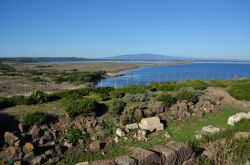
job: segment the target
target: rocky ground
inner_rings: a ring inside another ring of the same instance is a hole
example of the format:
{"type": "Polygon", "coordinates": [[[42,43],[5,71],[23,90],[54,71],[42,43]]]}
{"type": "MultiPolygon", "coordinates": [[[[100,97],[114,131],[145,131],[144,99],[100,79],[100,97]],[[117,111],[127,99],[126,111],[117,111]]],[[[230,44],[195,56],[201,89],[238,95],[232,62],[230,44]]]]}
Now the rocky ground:
{"type": "MultiPolygon", "coordinates": [[[[0,160],[15,164],[15,165],[24,164],[68,164],[63,161],[76,149],[79,153],[79,146],[81,146],[80,150],[82,155],[91,153],[96,154],[108,159],[102,160],[79,162],[75,162],[79,165],[94,164],[94,165],[105,164],[116,164],[120,165],[131,164],[180,164],[187,165],[196,164],[199,156],[204,155],[212,160],[214,155],[209,152],[209,146],[204,147],[203,153],[196,152],[191,145],[186,143],[173,141],[172,134],[166,130],[171,122],[181,122],[193,117],[205,119],[206,114],[218,113],[225,105],[232,104],[244,108],[249,108],[250,103],[246,101],[239,101],[232,98],[223,88],[209,88],[202,91],[197,102],[179,101],[169,107],[157,100],[151,100],[160,94],[154,91],[150,91],[146,94],[127,95],[122,99],[131,101],[120,115],[114,116],[107,114],[101,116],[95,115],[89,116],[79,116],[71,118],[64,114],[50,121],[46,124],[40,125],[27,126],[4,113],[0,113],[9,117],[4,125],[0,125],[1,133],[0,135],[2,144],[0,155],[0,160]],[[151,138],[154,133],[157,137],[164,137],[164,144],[155,145],[147,149],[131,145],[126,148],[128,149],[117,156],[105,157],[114,149],[113,147],[120,144],[126,145],[126,142],[132,141],[135,143],[150,143],[151,138]],[[81,135],[89,135],[73,140],[69,137],[69,132],[73,129],[81,130],[81,135]],[[8,121],[14,124],[12,128],[8,128],[8,121]]],[[[223,129],[210,125],[206,125],[200,130],[196,130],[195,138],[200,139],[209,134],[213,134],[222,131],[223,129]]],[[[233,125],[243,119],[250,119],[250,113],[246,112],[232,116],[228,120],[228,125],[233,125]]],[[[250,132],[236,132],[235,138],[243,138],[248,139],[250,136],[250,132]]],[[[9,109],[2,111],[6,113],[9,109]]]]}

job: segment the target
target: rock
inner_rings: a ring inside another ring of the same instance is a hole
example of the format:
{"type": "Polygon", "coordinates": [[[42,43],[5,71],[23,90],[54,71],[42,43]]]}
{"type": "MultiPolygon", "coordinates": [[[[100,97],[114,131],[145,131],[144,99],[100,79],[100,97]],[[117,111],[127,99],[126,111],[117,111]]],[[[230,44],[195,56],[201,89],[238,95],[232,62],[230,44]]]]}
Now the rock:
{"type": "Polygon", "coordinates": [[[99,133],[99,137],[103,139],[104,139],[110,136],[111,134],[110,130],[101,130],[99,133]]]}
{"type": "Polygon", "coordinates": [[[147,140],[146,135],[147,134],[146,130],[138,130],[138,133],[137,138],[139,141],[143,140],[147,140]]]}
{"type": "Polygon", "coordinates": [[[122,129],[118,128],[116,130],[116,135],[118,135],[120,137],[124,137],[125,135],[125,133],[122,129]]]}
{"type": "Polygon", "coordinates": [[[166,131],[164,134],[164,135],[166,139],[170,139],[171,137],[171,135],[166,131]]]}
{"type": "Polygon", "coordinates": [[[119,165],[136,165],[137,164],[136,160],[130,157],[125,155],[126,156],[120,156],[115,158],[115,162],[119,165]]]}
{"type": "Polygon", "coordinates": [[[22,165],[23,164],[22,161],[15,161],[13,165],[22,165]]]}
{"type": "Polygon", "coordinates": [[[4,135],[5,142],[9,144],[9,145],[13,145],[18,139],[19,138],[12,133],[10,132],[5,132],[4,135]]]}
{"type": "Polygon", "coordinates": [[[23,152],[26,154],[32,151],[33,151],[34,147],[32,143],[27,142],[27,144],[26,142],[24,146],[23,147],[23,152]]]}
{"type": "Polygon", "coordinates": [[[250,132],[236,132],[238,133],[234,133],[234,139],[238,139],[239,140],[243,138],[244,139],[249,139],[250,137],[250,132]]]}
{"type": "Polygon", "coordinates": [[[234,126],[235,124],[236,123],[244,119],[250,119],[250,112],[246,113],[243,112],[239,113],[238,113],[229,117],[228,120],[228,124],[234,126]]]}
{"type": "Polygon", "coordinates": [[[197,139],[202,139],[202,135],[200,134],[196,134],[195,137],[197,139]]]}
{"type": "Polygon", "coordinates": [[[19,122],[18,127],[21,133],[25,132],[25,127],[21,122],[20,124],[19,122]]]}
{"type": "Polygon", "coordinates": [[[33,159],[34,157],[35,159],[35,155],[34,152],[30,152],[26,154],[25,154],[23,158],[24,161],[29,161],[33,159]]]}
{"type": "Polygon", "coordinates": [[[156,153],[160,154],[161,160],[161,164],[172,165],[177,164],[178,160],[177,154],[176,151],[170,148],[163,146],[154,146],[152,150],[155,152],[158,152],[156,153]]]}
{"type": "Polygon", "coordinates": [[[196,158],[190,158],[189,160],[185,160],[182,165],[196,165],[197,163],[195,159],[196,158]]]}
{"type": "Polygon", "coordinates": [[[55,150],[57,154],[57,155],[61,156],[63,153],[63,149],[60,145],[56,145],[58,146],[55,146],[55,150]]]}
{"type": "Polygon", "coordinates": [[[204,116],[204,112],[203,112],[200,110],[196,110],[195,113],[196,116],[199,117],[203,117],[204,116]]]}
{"type": "Polygon", "coordinates": [[[165,146],[176,151],[177,155],[177,159],[179,161],[177,161],[178,163],[176,164],[180,164],[186,160],[188,160],[192,155],[192,151],[191,147],[190,147],[186,144],[178,142],[171,142],[165,146]]]}
{"type": "Polygon", "coordinates": [[[128,129],[138,129],[139,128],[137,123],[133,123],[131,124],[127,124],[126,127],[128,129]]]}
{"type": "Polygon", "coordinates": [[[2,149],[4,150],[2,152],[1,150],[0,156],[0,160],[9,160],[13,159],[11,160],[16,160],[20,159],[23,155],[23,154],[20,148],[16,148],[16,147],[11,146],[7,148],[2,149]]]}
{"type": "Polygon", "coordinates": [[[82,162],[80,163],[76,163],[76,165],[89,165],[89,162],[82,162]]]}
{"type": "Polygon", "coordinates": [[[201,131],[204,135],[205,134],[211,133],[212,134],[220,131],[220,128],[214,127],[211,125],[207,126],[204,126],[201,131]]]}
{"type": "Polygon", "coordinates": [[[47,164],[56,164],[60,159],[57,155],[56,157],[50,158],[47,162],[47,164]]]}
{"type": "Polygon", "coordinates": [[[143,129],[151,131],[151,132],[155,130],[163,130],[164,128],[163,124],[160,122],[160,118],[156,116],[155,117],[145,118],[143,118],[139,124],[138,124],[141,129],[143,129]]]}
{"type": "Polygon", "coordinates": [[[39,165],[46,161],[46,155],[44,154],[34,157],[31,161],[30,159],[30,165],[39,165]]]}
{"type": "Polygon", "coordinates": [[[99,152],[105,148],[106,147],[106,143],[105,142],[95,141],[91,143],[90,144],[89,149],[91,150],[89,151],[95,152],[99,152]]]}
{"type": "Polygon", "coordinates": [[[49,156],[53,156],[54,155],[54,151],[52,149],[50,150],[45,151],[45,155],[49,156]]]}
{"type": "Polygon", "coordinates": [[[147,150],[137,147],[133,149],[131,156],[138,161],[138,165],[153,164],[160,164],[161,160],[157,153],[147,150]]]}
{"type": "Polygon", "coordinates": [[[73,146],[73,144],[68,142],[66,139],[63,144],[63,146],[67,147],[68,148],[72,148],[73,146]]]}
{"type": "Polygon", "coordinates": [[[89,164],[90,165],[116,165],[116,163],[112,160],[98,160],[96,161],[95,161],[89,164]]]}
{"type": "Polygon", "coordinates": [[[41,131],[39,127],[35,125],[33,126],[32,127],[29,132],[28,134],[32,136],[33,140],[41,138],[40,137],[41,131]]]}
{"type": "Polygon", "coordinates": [[[118,143],[119,142],[119,138],[116,136],[114,139],[115,143],[118,143]]]}
{"type": "Polygon", "coordinates": [[[160,113],[164,111],[165,109],[164,103],[163,103],[159,101],[152,101],[154,102],[149,102],[148,107],[149,111],[150,109],[151,111],[154,115],[160,113]]]}
{"type": "Polygon", "coordinates": [[[150,117],[154,116],[153,112],[151,110],[147,109],[146,109],[144,110],[143,111],[143,116],[146,117],[150,117]]]}

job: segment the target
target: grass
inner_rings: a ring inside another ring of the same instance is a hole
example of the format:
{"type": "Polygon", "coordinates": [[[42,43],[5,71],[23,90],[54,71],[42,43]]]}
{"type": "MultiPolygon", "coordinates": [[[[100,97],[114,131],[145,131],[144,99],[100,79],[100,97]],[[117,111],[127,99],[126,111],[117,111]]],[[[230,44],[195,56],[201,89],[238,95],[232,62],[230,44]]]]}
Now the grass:
{"type": "Polygon", "coordinates": [[[229,90],[228,91],[229,94],[233,97],[239,100],[245,100],[250,101],[250,82],[246,81],[248,82],[245,82],[235,83],[231,85],[229,90]]]}
{"type": "Polygon", "coordinates": [[[185,121],[181,121],[173,122],[169,123],[168,127],[166,129],[171,135],[174,140],[179,141],[187,142],[190,141],[195,140],[195,135],[197,130],[201,130],[203,126],[212,125],[216,127],[223,128],[228,128],[227,121],[230,116],[240,112],[240,110],[235,108],[230,107],[226,107],[226,108],[216,113],[210,113],[205,115],[204,118],[200,118],[194,117],[190,118],[185,121]]]}

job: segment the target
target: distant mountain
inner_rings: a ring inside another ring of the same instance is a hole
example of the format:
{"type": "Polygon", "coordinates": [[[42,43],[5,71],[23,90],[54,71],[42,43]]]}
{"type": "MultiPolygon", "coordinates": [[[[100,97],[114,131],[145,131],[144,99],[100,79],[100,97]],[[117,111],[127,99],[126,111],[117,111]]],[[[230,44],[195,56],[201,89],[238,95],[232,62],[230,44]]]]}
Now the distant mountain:
{"type": "Polygon", "coordinates": [[[158,61],[165,60],[163,61],[172,60],[192,60],[192,58],[179,57],[169,56],[154,54],[150,54],[144,53],[146,54],[135,54],[121,55],[109,57],[108,57],[104,59],[115,60],[123,60],[144,61],[158,61]]]}

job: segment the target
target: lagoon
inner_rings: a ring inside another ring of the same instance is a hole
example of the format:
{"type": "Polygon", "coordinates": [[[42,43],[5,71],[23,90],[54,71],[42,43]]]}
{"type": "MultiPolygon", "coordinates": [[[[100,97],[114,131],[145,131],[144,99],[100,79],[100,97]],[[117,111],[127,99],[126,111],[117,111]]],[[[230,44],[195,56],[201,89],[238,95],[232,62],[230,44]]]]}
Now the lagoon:
{"type": "Polygon", "coordinates": [[[168,66],[158,66],[144,67],[132,70],[121,72],[124,76],[108,78],[104,79],[97,84],[97,86],[105,86],[120,87],[130,85],[145,85],[149,84],[153,82],[179,81],[194,80],[227,80],[232,79],[245,78],[250,77],[250,62],[195,62],[191,64],[168,66]]]}

